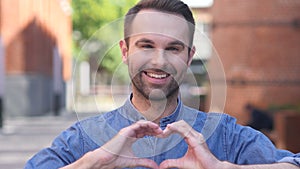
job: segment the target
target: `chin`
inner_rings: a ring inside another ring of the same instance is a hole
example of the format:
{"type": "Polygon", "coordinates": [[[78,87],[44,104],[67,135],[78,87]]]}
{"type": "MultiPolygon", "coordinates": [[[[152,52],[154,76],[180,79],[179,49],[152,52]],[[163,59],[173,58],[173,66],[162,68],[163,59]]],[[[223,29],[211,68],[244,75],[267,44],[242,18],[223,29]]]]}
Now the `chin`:
{"type": "Polygon", "coordinates": [[[166,100],[171,97],[175,96],[177,98],[178,89],[178,88],[171,91],[166,91],[159,89],[155,89],[151,90],[151,91],[148,96],[148,99],[155,101],[159,101],[166,100]]]}

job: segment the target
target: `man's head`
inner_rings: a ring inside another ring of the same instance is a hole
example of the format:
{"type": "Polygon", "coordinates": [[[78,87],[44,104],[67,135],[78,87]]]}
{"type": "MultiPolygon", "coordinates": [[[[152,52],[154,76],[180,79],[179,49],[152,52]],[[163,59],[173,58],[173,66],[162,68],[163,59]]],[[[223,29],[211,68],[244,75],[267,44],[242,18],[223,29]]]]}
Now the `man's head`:
{"type": "Polygon", "coordinates": [[[143,0],[130,10],[127,15],[125,21],[125,39],[120,42],[123,62],[127,64],[129,69],[129,74],[132,80],[133,86],[133,94],[139,94],[148,99],[155,100],[159,100],[171,97],[176,100],[178,95],[179,87],[190,64],[195,51],[193,44],[194,23],[190,23],[186,18],[194,22],[194,20],[190,10],[185,4],[177,0],[143,0]]]}
{"type": "Polygon", "coordinates": [[[150,9],[177,15],[182,16],[187,22],[189,27],[190,35],[189,47],[192,47],[193,43],[193,39],[195,30],[195,22],[191,11],[187,5],[181,1],[179,0],[141,0],[141,1],[129,10],[125,17],[124,32],[124,37],[128,45],[129,41],[129,38],[131,33],[132,23],[135,17],[141,10],[150,9]]]}

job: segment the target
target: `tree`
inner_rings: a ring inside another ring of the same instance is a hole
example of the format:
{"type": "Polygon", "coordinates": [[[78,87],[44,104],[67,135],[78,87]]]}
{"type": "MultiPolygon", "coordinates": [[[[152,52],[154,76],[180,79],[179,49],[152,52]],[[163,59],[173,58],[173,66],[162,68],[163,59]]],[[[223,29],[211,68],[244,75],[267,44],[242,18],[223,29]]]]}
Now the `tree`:
{"type": "Polygon", "coordinates": [[[121,61],[121,57],[119,51],[116,46],[118,42],[122,36],[123,26],[119,24],[122,22],[116,22],[116,20],[120,21],[130,7],[132,7],[138,0],[72,0],[73,16],[72,14],[73,30],[73,55],[79,60],[87,60],[92,57],[97,57],[99,69],[108,73],[114,73],[121,61]]]}

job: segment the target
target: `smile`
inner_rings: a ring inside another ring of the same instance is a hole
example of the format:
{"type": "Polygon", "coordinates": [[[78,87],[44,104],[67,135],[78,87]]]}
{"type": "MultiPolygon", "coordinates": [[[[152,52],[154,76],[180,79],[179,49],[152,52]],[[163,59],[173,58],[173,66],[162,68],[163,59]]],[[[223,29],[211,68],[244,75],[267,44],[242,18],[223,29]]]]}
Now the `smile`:
{"type": "Polygon", "coordinates": [[[157,79],[163,79],[171,75],[167,74],[159,74],[155,73],[145,72],[145,74],[149,77],[157,79]]]}

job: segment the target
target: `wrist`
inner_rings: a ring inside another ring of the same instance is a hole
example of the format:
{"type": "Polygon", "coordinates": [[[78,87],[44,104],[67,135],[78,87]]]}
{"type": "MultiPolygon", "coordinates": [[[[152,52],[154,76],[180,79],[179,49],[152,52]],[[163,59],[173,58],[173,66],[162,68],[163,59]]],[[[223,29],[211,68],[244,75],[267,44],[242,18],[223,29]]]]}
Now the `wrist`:
{"type": "Polygon", "coordinates": [[[220,164],[219,168],[228,169],[241,169],[239,165],[234,164],[227,161],[222,161],[220,164]]]}
{"type": "Polygon", "coordinates": [[[93,153],[91,152],[89,152],[87,153],[78,160],[67,166],[62,169],[68,169],[79,168],[84,169],[97,168],[98,166],[98,169],[101,165],[100,162],[101,164],[100,160],[97,162],[95,162],[95,158],[93,158],[93,153]]]}

